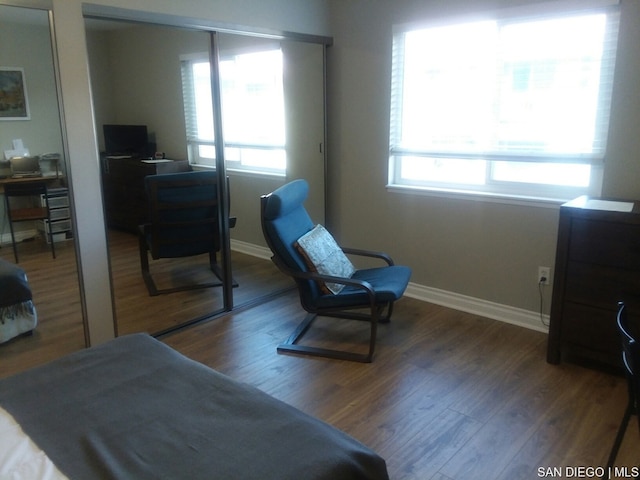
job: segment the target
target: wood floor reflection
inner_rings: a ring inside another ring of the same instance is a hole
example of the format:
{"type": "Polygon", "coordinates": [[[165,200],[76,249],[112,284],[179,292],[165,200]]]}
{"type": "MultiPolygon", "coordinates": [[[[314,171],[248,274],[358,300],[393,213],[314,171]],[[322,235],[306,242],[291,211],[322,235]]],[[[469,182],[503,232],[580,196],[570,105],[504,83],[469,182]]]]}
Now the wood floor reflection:
{"type": "MultiPolygon", "coordinates": [[[[48,246],[42,239],[36,239],[19,243],[19,266],[25,270],[31,287],[38,318],[38,325],[31,336],[20,336],[0,345],[0,378],[36,366],[85,347],[85,342],[75,249],[73,241],[56,242],[56,258],[54,259],[48,246]]],[[[11,245],[3,245],[0,249],[0,258],[13,263],[15,262],[11,245]]]]}
{"type": "MultiPolygon", "coordinates": [[[[138,243],[137,237],[129,233],[112,230],[109,234],[109,244],[115,302],[118,335],[139,332],[156,333],[168,330],[195,319],[211,315],[223,309],[223,293],[221,288],[210,288],[178,292],[150,297],[141,276],[138,243]]],[[[238,286],[233,291],[234,305],[240,305],[246,302],[291,286],[291,281],[279,272],[275,266],[269,261],[232,251],[232,275],[238,286]]],[[[150,260],[150,269],[159,288],[167,288],[192,282],[213,281],[215,277],[208,267],[208,254],[198,256],[176,259],[150,260]]]]}
{"type": "MultiPolygon", "coordinates": [[[[57,258],[53,259],[47,246],[42,240],[20,243],[20,266],[27,271],[38,315],[38,325],[32,336],[22,336],[0,345],[0,378],[36,366],[85,347],[84,333],[74,245],[72,241],[57,243],[57,258]]],[[[195,290],[150,297],[141,276],[136,235],[112,230],[109,234],[109,245],[118,335],[139,332],[158,333],[199,318],[210,316],[223,307],[221,288],[195,290]]],[[[291,281],[279,272],[270,261],[232,251],[233,278],[240,284],[234,291],[234,306],[238,306],[292,286],[291,281]]],[[[209,257],[205,256],[167,261],[152,261],[151,268],[159,283],[179,281],[182,275],[211,275],[207,262],[209,257]]],[[[11,246],[3,246],[0,250],[0,258],[14,262],[11,246]]]]}

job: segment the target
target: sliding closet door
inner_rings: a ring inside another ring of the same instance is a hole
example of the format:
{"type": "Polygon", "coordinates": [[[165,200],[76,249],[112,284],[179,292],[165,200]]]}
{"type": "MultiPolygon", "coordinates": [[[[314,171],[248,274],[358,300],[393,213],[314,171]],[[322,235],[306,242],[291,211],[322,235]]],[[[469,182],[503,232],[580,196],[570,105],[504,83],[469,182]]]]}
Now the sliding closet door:
{"type": "MultiPolygon", "coordinates": [[[[149,297],[140,274],[137,239],[133,233],[109,228],[109,245],[118,334],[144,331],[156,334],[206,319],[230,309],[266,300],[278,292],[291,288],[291,281],[272,264],[262,233],[260,218],[260,197],[295,178],[306,178],[312,187],[307,206],[315,221],[323,224],[325,205],[324,45],[291,40],[159,25],[155,16],[152,23],[125,23],[92,18],[86,22],[98,142],[103,150],[102,125],[107,124],[146,125],[157,150],[172,159],[189,160],[193,169],[227,170],[231,218],[228,241],[229,251],[222,250],[217,260],[230,281],[227,289],[213,288],[149,297]]],[[[180,267],[181,274],[197,274],[202,265],[190,264],[180,267]]],[[[151,262],[151,269],[163,268],[163,262],[151,262]]],[[[164,262],[169,275],[175,274],[175,268],[164,262]]]]}
{"type": "Polygon", "coordinates": [[[286,41],[281,43],[285,61],[284,82],[286,103],[287,147],[288,158],[287,169],[287,180],[303,178],[309,182],[310,188],[309,198],[306,205],[310,215],[316,223],[325,224],[325,185],[326,173],[325,152],[326,148],[325,139],[324,57],[325,45],[291,41],[286,41]]]}
{"type": "MultiPolygon", "coordinates": [[[[10,176],[9,162],[4,157],[25,154],[41,157],[41,167],[50,188],[60,188],[57,201],[64,206],[55,211],[62,220],[55,225],[65,228],[63,232],[55,235],[56,258],[52,257],[51,250],[42,233],[46,227],[42,221],[24,222],[14,225],[19,255],[19,265],[26,273],[32,292],[32,297],[37,321],[31,335],[13,337],[10,341],[8,335],[21,320],[13,317],[15,310],[5,313],[2,319],[3,338],[8,341],[0,346],[0,378],[86,347],[86,335],[84,325],[82,295],[79,282],[75,232],[66,233],[74,222],[71,176],[60,107],[56,58],[53,54],[52,31],[48,2],[29,2],[38,9],[0,4],[0,86],[16,101],[12,106],[5,102],[0,108],[0,176],[10,176]],[[55,165],[46,160],[48,156],[58,158],[58,179],[55,173],[55,165]]],[[[4,200],[0,185],[0,216],[3,220],[0,230],[3,246],[0,250],[0,259],[11,264],[15,263],[4,200]]],[[[27,309],[21,310],[20,316],[33,320],[27,309]]]]}
{"type": "Polygon", "coordinates": [[[325,223],[325,149],[324,45],[288,40],[261,38],[227,33],[218,35],[223,75],[222,103],[225,133],[227,171],[231,181],[231,210],[238,218],[238,225],[231,231],[232,247],[236,250],[262,248],[260,254],[268,258],[259,218],[259,197],[294,179],[303,178],[310,183],[310,193],[306,206],[315,223],[325,223]],[[240,103],[236,97],[240,95],[225,87],[224,71],[228,70],[234,57],[238,63],[250,63],[245,68],[259,68],[260,61],[270,62],[265,68],[272,76],[279,75],[281,93],[268,93],[268,88],[275,89],[266,79],[256,80],[253,84],[247,82],[244,103],[240,103]],[[281,96],[281,101],[269,103],[262,95],[272,100],[281,96]],[[241,160],[243,154],[251,155],[248,161],[241,160]]]}
{"type": "MultiPolygon", "coordinates": [[[[183,95],[187,59],[199,56],[208,59],[211,42],[211,33],[182,28],[101,20],[87,20],[86,24],[96,128],[100,150],[105,151],[103,125],[143,125],[147,127],[149,142],[168,159],[186,161],[188,148],[183,95]]],[[[182,326],[225,310],[223,291],[221,287],[150,296],[141,275],[137,228],[111,221],[110,209],[125,207],[118,195],[126,196],[132,209],[146,209],[142,168],[149,167],[139,162],[131,167],[129,159],[111,159],[108,164],[102,155],[102,185],[107,221],[108,243],[117,331],[118,335],[142,331],[156,334],[182,326]]],[[[183,284],[215,280],[206,255],[181,259],[152,259],[149,254],[150,271],[159,289],[183,284]]]]}
{"type": "MultiPolygon", "coordinates": [[[[260,197],[294,178],[305,178],[310,181],[312,191],[307,205],[318,222],[324,222],[324,117],[323,46],[285,40],[227,33],[215,33],[219,60],[222,132],[226,170],[230,182],[231,215],[237,218],[237,224],[231,230],[232,263],[231,269],[238,286],[233,289],[233,304],[240,305],[265,299],[291,286],[289,279],[278,271],[268,259],[271,255],[265,245],[260,222],[260,197]]],[[[200,144],[197,156],[191,151],[191,159],[198,168],[214,165],[214,158],[202,154],[205,146],[200,144]]]]}

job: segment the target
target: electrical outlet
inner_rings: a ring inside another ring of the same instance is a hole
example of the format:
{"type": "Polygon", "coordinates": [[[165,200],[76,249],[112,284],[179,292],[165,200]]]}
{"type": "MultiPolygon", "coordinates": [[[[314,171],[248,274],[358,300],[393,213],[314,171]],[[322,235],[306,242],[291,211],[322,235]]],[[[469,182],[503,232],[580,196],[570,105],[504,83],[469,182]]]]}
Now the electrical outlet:
{"type": "Polygon", "coordinates": [[[550,283],[551,277],[550,279],[551,268],[549,267],[539,266],[538,269],[538,278],[537,276],[538,283],[542,283],[542,285],[550,285],[550,283]],[[542,280],[544,277],[544,281],[542,280]]]}

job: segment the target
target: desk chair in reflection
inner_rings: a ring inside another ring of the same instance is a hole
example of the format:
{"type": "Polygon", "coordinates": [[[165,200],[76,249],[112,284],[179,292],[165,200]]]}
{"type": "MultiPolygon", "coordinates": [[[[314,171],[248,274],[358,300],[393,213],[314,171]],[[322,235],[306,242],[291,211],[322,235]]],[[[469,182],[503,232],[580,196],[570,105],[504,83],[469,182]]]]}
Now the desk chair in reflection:
{"type": "MultiPolygon", "coordinates": [[[[220,249],[220,239],[218,210],[217,173],[207,171],[191,171],[181,173],[153,175],[145,177],[145,187],[147,192],[149,212],[148,223],[139,226],[139,249],[142,275],[151,296],[179,291],[222,286],[222,273],[215,256],[220,249]],[[154,259],[188,257],[208,253],[210,268],[219,281],[183,285],[171,288],[158,289],[150,272],[148,254],[154,259]]],[[[235,225],[235,218],[230,218],[230,226],[235,225]]]]}
{"type": "MultiPolygon", "coordinates": [[[[46,220],[50,226],[50,217],[49,202],[46,182],[42,181],[33,181],[29,181],[4,184],[5,205],[10,228],[13,250],[16,264],[19,262],[17,245],[15,237],[14,223],[42,220],[46,220]]],[[[49,242],[53,258],[56,258],[52,229],[48,227],[48,232],[49,242]]]]}

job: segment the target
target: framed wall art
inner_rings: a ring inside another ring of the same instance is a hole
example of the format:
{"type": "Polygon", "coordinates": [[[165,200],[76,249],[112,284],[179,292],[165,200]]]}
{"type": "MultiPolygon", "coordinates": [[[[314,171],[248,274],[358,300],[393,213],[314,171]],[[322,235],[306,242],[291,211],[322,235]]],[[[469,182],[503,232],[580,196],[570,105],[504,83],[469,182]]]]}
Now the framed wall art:
{"type": "Polygon", "coordinates": [[[25,78],[24,73],[24,69],[19,67],[0,67],[0,120],[29,120],[30,116],[25,78]]]}

